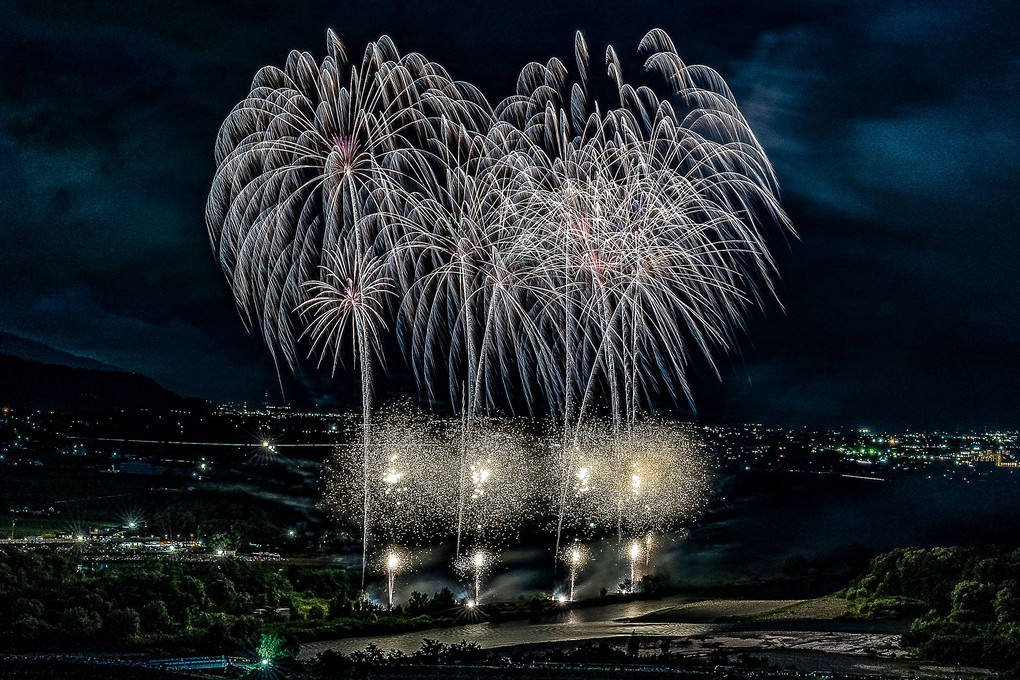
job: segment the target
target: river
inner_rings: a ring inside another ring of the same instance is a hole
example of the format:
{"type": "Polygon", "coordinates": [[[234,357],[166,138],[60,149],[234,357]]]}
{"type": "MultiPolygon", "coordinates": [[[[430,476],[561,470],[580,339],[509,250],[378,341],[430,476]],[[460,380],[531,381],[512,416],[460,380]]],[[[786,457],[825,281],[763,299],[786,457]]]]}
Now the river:
{"type": "Polygon", "coordinates": [[[555,620],[548,620],[537,623],[518,621],[498,623],[480,622],[446,628],[371,637],[363,637],[307,643],[301,646],[298,659],[311,659],[323,651],[329,649],[345,653],[362,650],[371,642],[383,650],[398,650],[408,653],[418,650],[426,637],[447,644],[455,644],[465,640],[476,643],[483,648],[625,636],[634,633],[644,636],[679,636],[694,635],[719,629],[721,625],[711,624],[646,623],[631,622],[620,620],[688,602],[690,598],[675,597],[659,600],[642,600],[569,610],[555,620]]]}

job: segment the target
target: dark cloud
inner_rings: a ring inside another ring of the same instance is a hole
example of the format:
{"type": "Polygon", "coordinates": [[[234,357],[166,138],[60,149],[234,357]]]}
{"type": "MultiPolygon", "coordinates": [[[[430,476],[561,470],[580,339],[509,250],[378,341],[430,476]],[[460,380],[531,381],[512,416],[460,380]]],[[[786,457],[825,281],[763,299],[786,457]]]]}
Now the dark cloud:
{"type": "Polygon", "coordinates": [[[1013,213],[1004,197],[1016,193],[1020,113],[1013,105],[1018,88],[1018,45],[1009,28],[1017,17],[1007,6],[929,4],[835,6],[827,18],[760,34],[746,58],[736,61],[731,84],[783,181],[789,205],[803,239],[782,265],[787,318],[754,325],[747,369],[737,367],[727,407],[740,417],[795,421],[853,424],[862,421],[887,425],[1006,424],[1020,409],[1020,364],[1016,351],[1020,322],[1010,299],[1018,288],[1018,241],[1013,213]]]}
{"type": "MultiPolygon", "coordinates": [[[[721,363],[721,385],[700,366],[696,398],[704,415],[792,423],[1010,425],[1020,411],[1017,219],[1012,202],[1018,192],[1020,51],[1014,31],[1020,15],[1013,3],[871,2],[557,2],[374,3],[164,2],[100,2],[67,3],[9,2],[0,7],[5,36],[0,85],[0,234],[5,245],[0,265],[0,329],[150,375],[183,394],[242,399],[278,391],[272,365],[242,328],[208,245],[201,213],[213,169],[212,146],[219,123],[263,63],[281,63],[293,47],[323,54],[325,27],[335,27],[356,55],[367,40],[389,32],[403,51],[417,50],[445,64],[454,75],[477,83],[494,99],[511,92],[519,68],[527,61],[571,57],[572,31],[584,28],[595,55],[611,40],[632,77],[641,78],[634,46],[649,27],[667,28],[685,60],[712,65],[727,79],[775,166],[802,241],[776,244],[785,314],[774,308],[754,319],[741,356],[721,363]]],[[[338,392],[349,392],[350,381],[340,378],[338,392]]],[[[316,398],[327,399],[317,378],[316,398]]]]}

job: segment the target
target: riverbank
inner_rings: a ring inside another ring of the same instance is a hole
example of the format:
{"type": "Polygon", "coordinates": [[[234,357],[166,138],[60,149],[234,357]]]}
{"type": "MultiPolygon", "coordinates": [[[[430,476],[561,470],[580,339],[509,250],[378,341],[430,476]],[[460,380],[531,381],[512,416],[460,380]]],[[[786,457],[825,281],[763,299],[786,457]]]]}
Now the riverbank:
{"type": "MultiPolygon", "coordinates": [[[[722,661],[735,661],[744,664],[757,659],[769,667],[804,672],[869,675],[903,675],[932,678],[987,678],[995,675],[991,670],[977,667],[953,667],[919,663],[900,644],[901,635],[909,625],[908,620],[862,621],[843,618],[846,608],[845,600],[832,596],[802,600],[744,600],[716,598],[669,606],[625,620],[635,624],[713,625],[714,631],[681,637],[653,636],[634,641],[633,636],[602,641],[622,649],[629,648],[639,656],[653,658],[667,651],[675,655],[694,657],[712,656],[722,661]]],[[[561,642],[547,648],[571,646],[572,642],[561,642]]],[[[530,651],[536,653],[541,646],[535,645],[530,651]]],[[[512,650],[517,653],[525,651],[519,647],[512,650]]]]}
{"type": "MultiPolygon", "coordinates": [[[[536,618],[501,621],[492,621],[476,618],[459,625],[378,636],[313,641],[300,644],[298,660],[311,660],[323,651],[332,650],[347,654],[362,650],[371,643],[384,651],[395,650],[409,654],[418,650],[425,638],[448,644],[457,644],[463,640],[476,643],[484,649],[506,646],[573,640],[599,639],[628,634],[637,627],[649,634],[669,634],[677,629],[676,624],[634,624],[627,621],[665,607],[677,606],[688,601],[690,597],[680,596],[661,599],[639,599],[615,600],[597,604],[589,602],[579,607],[562,605],[536,618]]],[[[704,626],[681,624],[682,634],[696,634],[708,630],[704,626]]],[[[478,616],[478,610],[470,610],[472,616],[478,616]]]]}
{"type": "MultiPolygon", "coordinates": [[[[842,618],[846,602],[832,596],[805,600],[748,600],[717,598],[688,602],[677,599],[628,603],[632,611],[626,612],[619,606],[586,608],[564,613],[559,621],[482,623],[373,639],[324,641],[302,645],[298,659],[311,660],[327,648],[347,654],[363,649],[369,642],[385,652],[392,650],[412,654],[426,638],[452,645],[463,640],[512,658],[562,654],[583,645],[604,644],[640,658],[666,654],[694,659],[704,657],[715,659],[719,664],[756,662],[764,666],[800,671],[871,675],[902,675],[908,673],[918,677],[949,678],[957,674],[957,669],[917,663],[899,643],[908,621],[855,621],[842,618]]],[[[976,680],[994,675],[984,668],[962,668],[959,674],[976,680]]]]}

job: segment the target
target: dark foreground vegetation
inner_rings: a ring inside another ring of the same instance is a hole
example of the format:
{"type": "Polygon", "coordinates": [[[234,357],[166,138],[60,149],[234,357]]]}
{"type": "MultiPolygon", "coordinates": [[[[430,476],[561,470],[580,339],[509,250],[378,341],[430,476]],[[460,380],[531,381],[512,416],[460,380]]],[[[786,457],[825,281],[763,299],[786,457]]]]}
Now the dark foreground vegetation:
{"type": "Polygon", "coordinates": [[[10,549],[0,550],[0,612],[0,650],[35,651],[120,650],[217,652],[253,646],[267,626],[318,618],[339,621],[374,616],[371,612],[359,611],[361,593],[343,569],[288,565],[278,562],[251,562],[228,558],[202,562],[179,562],[155,558],[138,562],[104,562],[77,549],[10,549]]]}
{"type": "Polygon", "coordinates": [[[66,658],[36,658],[11,656],[7,657],[0,656],[0,679],[9,680],[175,680],[189,676],[177,672],[130,663],[100,662],[94,660],[66,658]]]}
{"type": "MultiPolygon", "coordinates": [[[[338,678],[366,677],[370,672],[390,677],[407,673],[409,677],[432,676],[425,671],[431,668],[488,668],[487,677],[549,677],[548,671],[559,671],[559,677],[618,677],[626,670],[642,671],[641,677],[650,677],[648,671],[658,672],[675,677],[675,671],[689,671],[696,674],[737,670],[757,672],[782,670],[777,666],[771,666],[764,657],[747,654],[731,655],[719,649],[707,655],[692,655],[684,651],[684,645],[665,640],[659,642],[632,636],[625,642],[615,644],[604,641],[586,641],[568,645],[534,650],[486,650],[473,643],[446,644],[425,638],[420,649],[410,654],[395,650],[386,652],[374,645],[368,645],[365,650],[348,655],[331,651],[324,652],[309,671],[319,677],[338,678]],[[648,641],[655,645],[655,649],[648,649],[648,641]]],[[[440,677],[453,677],[447,669],[440,677]]]]}
{"type": "MultiPolygon", "coordinates": [[[[250,649],[262,633],[272,633],[293,645],[310,640],[377,635],[463,624],[466,610],[448,588],[432,594],[413,592],[406,602],[389,611],[364,601],[359,575],[342,568],[306,565],[280,561],[255,562],[228,557],[198,561],[155,556],[139,561],[125,561],[72,545],[63,547],[7,548],[0,551],[0,610],[10,614],[0,618],[0,651],[76,651],[143,650],[155,653],[217,653],[250,649]]],[[[476,607],[470,612],[473,620],[501,621],[543,617],[560,609],[549,597],[534,597],[476,607]]],[[[641,594],[622,596],[607,593],[593,604],[639,597],[656,597],[671,591],[664,576],[648,576],[641,594]]]]}
{"type": "Polygon", "coordinates": [[[1020,549],[1006,549],[994,547],[952,547],[946,548],[896,550],[879,556],[872,561],[869,571],[841,592],[847,599],[847,615],[863,618],[912,618],[913,622],[901,641],[904,647],[915,648],[922,658],[935,661],[978,665],[1002,670],[1013,669],[1013,674],[1020,675],[1020,549]]]}
{"type": "MultiPolygon", "coordinates": [[[[260,636],[268,633],[283,639],[290,648],[303,641],[359,635],[375,635],[447,626],[462,622],[465,611],[448,588],[432,595],[414,592],[407,602],[388,612],[363,600],[359,575],[340,568],[295,564],[279,561],[255,562],[227,557],[203,561],[178,561],[167,557],[124,562],[113,556],[95,555],[75,546],[56,548],[9,548],[0,550],[0,611],[10,614],[0,617],[0,652],[141,651],[152,654],[218,653],[252,651],[260,636]]],[[[495,621],[541,616],[556,606],[546,598],[533,598],[482,606],[471,612],[478,618],[495,621]]]]}
{"type": "MultiPolygon", "coordinates": [[[[56,548],[7,547],[0,554],[0,653],[60,652],[111,652],[157,656],[193,654],[259,654],[260,641],[270,636],[279,641],[273,657],[288,657],[303,641],[359,635],[377,635],[463,623],[465,610],[448,589],[432,594],[415,593],[391,612],[369,605],[362,596],[359,574],[339,568],[277,561],[256,562],[230,558],[201,561],[178,561],[168,558],[121,562],[72,546],[56,548]]],[[[983,666],[1015,675],[1020,667],[1020,551],[993,547],[901,549],[875,557],[865,572],[841,591],[850,619],[912,619],[901,644],[917,651],[920,660],[983,666]]],[[[450,646],[431,641],[411,656],[374,649],[348,656],[327,652],[312,672],[345,675],[373,665],[383,666],[506,663],[504,656],[468,643],[450,646]]],[[[648,649],[637,655],[623,645],[593,645],[517,654],[512,663],[571,663],[642,664],[649,658],[648,649]]],[[[545,597],[485,605],[471,614],[489,621],[546,617],[558,606],[545,597]]],[[[684,655],[681,642],[673,641],[673,649],[654,650],[657,664],[694,671],[722,660],[684,655]]],[[[787,565],[783,581],[829,571],[824,564],[798,560],[787,565]]],[[[647,597],[677,590],[666,576],[646,578],[647,597]]],[[[750,657],[741,661],[748,667],[760,662],[750,657]]]]}

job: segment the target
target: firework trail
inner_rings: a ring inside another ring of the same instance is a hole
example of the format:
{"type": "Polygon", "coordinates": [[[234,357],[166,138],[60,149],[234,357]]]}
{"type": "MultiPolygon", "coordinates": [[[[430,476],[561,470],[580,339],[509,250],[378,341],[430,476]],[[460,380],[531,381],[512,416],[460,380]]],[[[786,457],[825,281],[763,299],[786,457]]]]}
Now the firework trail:
{"type": "Polygon", "coordinates": [[[232,288],[242,317],[248,326],[258,328],[275,359],[294,367],[299,361],[298,339],[310,316],[298,310],[312,294],[306,284],[321,280],[321,267],[330,267],[329,255],[352,251],[359,259],[367,252],[386,249],[384,234],[393,214],[401,212],[400,195],[416,182],[433,183],[427,149],[435,139],[432,120],[470,118],[470,109],[484,100],[468,86],[451,82],[442,68],[414,54],[402,58],[386,35],[367,47],[361,64],[347,70],[343,47],[332,32],[328,32],[328,56],[319,64],[307,53],[292,52],[283,70],[267,65],[255,76],[250,94],[234,108],[219,131],[215,154],[218,167],[205,211],[212,244],[232,288]]]}
{"type": "Polygon", "coordinates": [[[619,60],[611,46],[606,53],[607,73],[617,89],[619,106],[605,108],[588,98],[589,56],[582,34],[575,38],[576,83],[560,60],[529,64],[520,74],[517,93],[492,108],[472,85],[453,81],[442,68],[415,54],[401,57],[387,36],[369,45],[360,64],[346,71],[343,48],[330,31],[327,56],[319,65],[309,54],[291,53],[284,68],[263,67],[250,93],[227,117],[216,144],[217,172],[206,210],[210,236],[246,323],[260,330],[275,359],[295,366],[304,350],[336,365],[343,325],[326,321],[331,305],[352,307],[340,269],[372,273],[372,285],[394,291],[392,304],[372,297],[372,314],[350,314],[355,354],[367,354],[392,327],[425,394],[447,382],[452,403],[475,415],[517,390],[528,404],[544,401],[576,427],[604,396],[618,428],[637,414],[653,392],[690,398],[684,369],[695,352],[711,364],[714,351],[731,349],[747,311],[771,295],[772,263],[763,238],[770,224],[789,229],[771,167],[719,74],[705,67],[685,65],[665,32],[655,29],[640,42],[646,69],[663,77],[669,97],[623,82],[619,60]]]}
{"type": "Polygon", "coordinates": [[[278,366],[281,357],[291,367],[298,365],[298,342],[307,335],[311,338],[309,352],[331,357],[334,368],[339,358],[344,334],[350,328],[361,375],[364,441],[365,503],[362,578],[367,557],[368,459],[371,395],[371,358],[387,325],[379,310],[391,285],[385,271],[386,237],[391,217],[402,212],[401,195],[418,184],[434,184],[427,149],[434,144],[436,119],[470,122],[476,114],[485,118],[487,103],[471,86],[452,82],[442,68],[413,53],[402,58],[386,35],[367,47],[361,63],[347,70],[343,46],[332,31],[327,33],[328,56],[318,64],[310,54],[292,51],[283,70],[267,65],[255,76],[249,96],[235,107],[219,131],[216,148],[217,171],[207,204],[206,219],[212,242],[246,324],[258,327],[278,366]]]}
{"type": "MultiPolygon", "coordinates": [[[[607,72],[618,90],[620,107],[604,109],[588,100],[588,48],[580,32],[574,42],[579,81],[567,86],[567,70],[559,60],[526,66],[518,80],[518,93],[496,108],[496,116],[524,131],[549,160],[544,189],[529,198],[541,206],[523,212],[536,215],[536,240],[545,244],[548,283],[558,304],[539,308],[552,316],[540,325],[560,329],[564,453],[574,455],[579,427],[600,397],[608,399],[614,437],[619,438],[624,422],[629,429],[652,393],[691,396],[684,370],[695,352],[713,365],[713,351],[731,349],[749,308],[761,304],[764,293],[771,294],[772,261],[764,243],[764,230],[773,223],[787,229],[790,225],[777,200],[778,186],[764,153],[739,112],[721,76],[706,67],[684,65],[666,33],[654,29],[642,40],[638,50],[648,54],[644,68],[665,78],[681,110],[646,87],[635,88],[623,82],[620,62],[611,46],[606,53],[607,72]]],[[[564,514],[568,511],[570,476],[562,477],[557,552],[564,514]]]]}
{"type": "Polygon", "coordinates": [[[666,87],[628,85],[614,47],[605,51],[605,70],[618,100],[606,106],[590,97],[591,53],[581,32],[574,37],[574,75],[560,59],[528,64],[519,75],[516,93],[492,107],[473,85],[453,80],[442,67],[416,54],[401,55],[387,35],[367,46],[360,62],[350,64],[334,32],[327,32],[327,56],[319,63],[308,53],[291,52],[283,68],[265,66],[219,130],[215,152],[217,170],[205,212],[210,238],[246,326],[260,333],[279,368],[312,358],[335,371],[350,353],[360,378],[363,423],[360,447],[363,574],[376,510],[396,526],[414,526],[380,500],[380,489],[396,493],[402,482],[379,481],[420,453],[394,451],[372,427],[372,378],[388,333],[394,334],[421,394],[448,400],[461,414],[454,439],[433,462],[455,494],[457,554],[465,528],[489,541],[493,526],[508,525],[487,485],[497,469],[530,474],[524,448],[500,437],[498,426],[483,417],[501,405],[520,403],[555,414],[562,428],[552,490],[539,484],[556,518],[556,550],[581,515],[604,527],[614,507],[617,533],[657,530],[656,518],[688,511],[671,505],[677,497],[698,497],[694,490],[658,498],[650,479],[672,479],[683,488],[676,449],[656,439],[640,416],[656,395],[693,403],[685,372],[690,363],[733,350],[750,312],[774,298],[774,268],[765,235],[792,233],[771,166],[721,76],[709,67],[685,64],[665,31],[654,29],[637,46],[646,70],[666,87]],[[590,508],[577,486],[583,482],[598,501],[590,508]],[[652,450],[672,452],[660,460],[652,450]]]}
{"type": "Polygon", "coordinates": [[[566,595],[560,595],[561,601],[572,602],[574,599],[576,578],[579,572],[590,558],[590,554],[587,548],[578,542],[567,545],[564,550],[558,555],[558,559],[565,563],[567,567],[569,575],[569,587],[566,595]]]}

